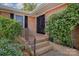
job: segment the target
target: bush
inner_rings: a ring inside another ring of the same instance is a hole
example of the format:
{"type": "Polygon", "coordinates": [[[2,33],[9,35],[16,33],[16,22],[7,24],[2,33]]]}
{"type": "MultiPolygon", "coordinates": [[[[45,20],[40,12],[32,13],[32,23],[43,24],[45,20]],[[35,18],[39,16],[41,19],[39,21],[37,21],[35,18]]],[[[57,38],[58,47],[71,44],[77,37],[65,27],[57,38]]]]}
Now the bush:
{"type": "Polygon", "coordinates": [[[64,10],[58,13],[54,14],[49,17],[49,20],[47,24],[46,31],[49,32],[50,37],[52,41],[57,42],[57,41],[61,43],[59,44],[62,44],[70,47],[74,46],[71,44],[73,44],[71,38],[71,32],[74,28],[74,25],[75,27],[78,23],[79,25],[79,4],[74,4],[76,3],[72,4],[68,4],[68,7],[64,10]]]}
{"type": "Polygon", "coordinates": [[[22,29],[21,25],[17,22],[15,21],[17,20],[7,19],[9,18],[0,17],[0,38],[3,37],[9,39],[14,39],[21,34],[22,30],[22,29]]]}
{"type": "Polygon", "coordinates": [[[8,39],[0,39],[0,56],[22,56],[23,54],[22,49],[21,51],[22,45],[21,44],[13,42],[8,39]]]}
{"type": "Polygon", "coordinates": [[[23,55],[22,49],[23,45],[19,43],[16,39],[20,34],[21,36],[22,29],[21,25],[17,22],[16,21],[16,20],[5,18],[0,16],[0,55],[3,56],[11,56],[9,55],[14,56],[18,56],[23,55]]]}

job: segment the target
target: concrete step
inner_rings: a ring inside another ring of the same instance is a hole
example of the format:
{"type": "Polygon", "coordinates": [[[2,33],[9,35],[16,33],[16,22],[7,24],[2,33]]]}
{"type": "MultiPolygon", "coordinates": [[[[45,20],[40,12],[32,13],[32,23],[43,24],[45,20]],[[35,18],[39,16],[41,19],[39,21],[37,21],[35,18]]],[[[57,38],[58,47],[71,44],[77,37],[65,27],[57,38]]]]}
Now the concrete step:
{"type": "Polygon", "coordinates": [[[52,49],[52,45],[49,44],[49,45],[42,48],[36,50],[36,55],[40,55],[51,50],[52,49]]]}
{"type": "Polygon", "coordinates": [[[30,54],[26,52],[24,52],[24,56],[30,56],[30,54]]]}
{"type": "Polygon", "coordinates": [[[42,42],[45,41],[46,41],[50,38],[46,35],[40,34],[39,34],[35,35],[35,37],[36,38],[34,38],[34,36],[31,36],[30,35],[29,40],[31,44],[34,43],[34,40],[35,39],[36,39],[36,43],[42,42]]]}
{"type": "Polygon", "coordinates": [[[30,56],[31,55],[30,52],[26,51],[23,51],[24,56],[30,56]]]}
{"type": "MultiPolygon", "coordinates": [[[[41,48],[49,45],[49,41],[43,41],[45,42],[36,43],[35,47],[36,46],[35,48],[37,49],[40,49],[41,48]]],[[[32,50],[34,50],[34,44],[31,44],[30,46],[32,50]]]]}
{"type": "Polygon", "coordinates": [[[41,39],[37,38],[36,40],[36,43],[45,42],[43,41],[48,41],[48,37],[44,38],[39,38],[41,39]]]}
{"type": "Polygon", "coordinates": [[[46,41],[42,42],[36,44],[36,49],[40,49],[41,48],[49,45],[49,41],[46,41]]]}
{"type": "MultiPolygon", "coordinates": [[[[48,41],[48,37],[44,38],[39,38],[41,39],[36,38],[36,44],[41,42],[48,41]]],[[[33,44],[34,44],[34,40],[31,40],[30,38],[30,43],[33,44]]]]}
{"type": "Polygon", "coordinates": [[[36,41],[37,43],[45,41],[47,41],[49,37],[47,35],[37,34],[36,37],[36,41]]]}

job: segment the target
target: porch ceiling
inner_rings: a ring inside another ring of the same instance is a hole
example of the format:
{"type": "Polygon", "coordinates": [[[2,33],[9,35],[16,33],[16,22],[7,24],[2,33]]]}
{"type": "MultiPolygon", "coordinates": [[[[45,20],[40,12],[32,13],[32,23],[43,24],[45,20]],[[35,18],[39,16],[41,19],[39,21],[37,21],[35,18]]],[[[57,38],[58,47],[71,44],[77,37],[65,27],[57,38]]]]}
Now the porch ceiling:
{"type": "Polygon", "coordinates": [[[29,15],[34,16],[38,16],[43,14],[47,11],[56,7],[60,5],[62,5],[62,3],[43,3],[41,4],[35,9],[31,12],[30,11],[29,15]]]}

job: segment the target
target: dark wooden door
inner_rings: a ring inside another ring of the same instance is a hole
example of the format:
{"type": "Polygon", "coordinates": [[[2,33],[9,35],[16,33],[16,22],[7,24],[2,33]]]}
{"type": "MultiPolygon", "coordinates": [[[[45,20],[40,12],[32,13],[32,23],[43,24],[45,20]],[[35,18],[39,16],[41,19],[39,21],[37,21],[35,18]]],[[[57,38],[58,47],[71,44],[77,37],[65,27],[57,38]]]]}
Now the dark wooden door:
{"type": "Polygon", "coordinates": [[[28,28],[28,16],[25,16],[25,28],[28,28]]]}
{"type": "Polygon", "coordinates": [[[37,33],[44,34],[45,34],[45,15],[40,15],[42,16],[37,17],[37,33]]]}

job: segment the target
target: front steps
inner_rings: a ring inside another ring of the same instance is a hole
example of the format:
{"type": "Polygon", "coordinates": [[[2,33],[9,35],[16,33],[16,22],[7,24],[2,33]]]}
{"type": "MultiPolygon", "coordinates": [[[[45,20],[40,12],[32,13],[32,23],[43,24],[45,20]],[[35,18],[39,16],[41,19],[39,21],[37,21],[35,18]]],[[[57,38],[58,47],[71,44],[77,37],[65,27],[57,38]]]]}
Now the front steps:
{"type": "Polygon", "coordinates": [[[36,49],[38,49],[42,47],[48,46],[49,44],[49,42],[48,41],[44,41],[44,42],[37,43],[36,45],[36,49]]]}
{"type": "MultiPolygon", "coordinates": [[[[48,40],[48,36],[39,34],[40,35],[36,35],[36,55],[41,55],[47,52],[52,49],[52,47],[48,40]]],[[[32,42],[33,42],[33,41],[32,40],[32,42]]]]}
{"type": "Polygon", "coordinates": [[[47,46],[45,46],[40,48],[36,50],[36,55],[41,55],[51,50],[52,48],[51,47],[53,46],[49,45],[47,46]]]}

